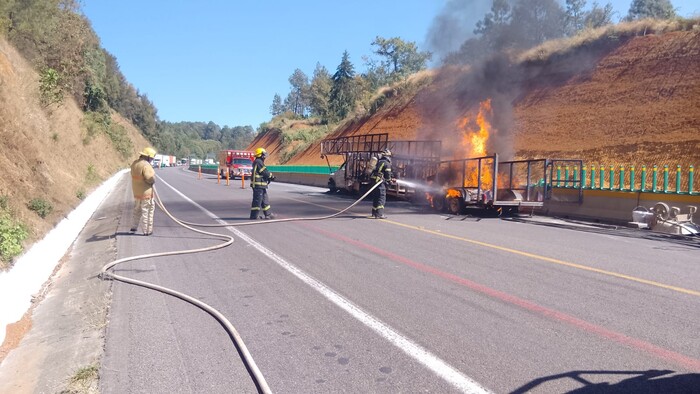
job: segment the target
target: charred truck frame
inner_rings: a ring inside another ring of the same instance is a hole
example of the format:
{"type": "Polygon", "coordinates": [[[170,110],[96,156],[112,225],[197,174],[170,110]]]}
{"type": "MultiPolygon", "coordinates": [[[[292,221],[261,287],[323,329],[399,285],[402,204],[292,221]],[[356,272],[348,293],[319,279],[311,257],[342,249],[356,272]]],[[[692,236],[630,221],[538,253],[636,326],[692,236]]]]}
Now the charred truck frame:
{"type": "MultiPolygon", "coordinates": [[[[440,162],[436,178],[428,181],[435,187],[427,194],[432,207],[439,211],[445,210],[454,214],[463,213],[466,209],[471,207],[517,211],[519,207],[542,207],[545,201],[551,199],[554,169],[558,166],[567,165],[582,167],[582,160],[554,159],[537,159],[500,161],[498,154],[491,156],[444,161],[440,162]]],[[[578,203],[582,201],[583,192],[580,177],[564,181],[564,187],[579,190],[569,202],[578,203]]]]}
{"type": "MultiPolygon", "coordinates": [[[[373,169],[369,167],[373,157],[377,158],[382,150],[389,148],[392,152],[392,170],[398,179],[423,182],[430,177],[434,177],[440,160],[441,141],[389,141],[387,133],[344,137],[322,140],[321,145],[321,155],[328,161],[328,155],[341,155],[344,160],[340,167],[330,175],[328,186],[331,193],[341,190],[356,194],[362,194],[372,186],[370,177],[373,169]]],[[[405,183],[387,184],[387,194],[397,197],[411,199],[415,196],[416,190],[405,183]]]]}

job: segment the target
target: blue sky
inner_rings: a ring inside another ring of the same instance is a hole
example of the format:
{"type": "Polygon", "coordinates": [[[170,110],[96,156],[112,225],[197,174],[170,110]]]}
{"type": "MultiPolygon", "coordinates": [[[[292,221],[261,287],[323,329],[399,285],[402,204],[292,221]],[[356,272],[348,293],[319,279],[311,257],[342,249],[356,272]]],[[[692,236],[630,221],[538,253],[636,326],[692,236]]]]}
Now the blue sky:
{"type": "MultiPolygon", "coordinates": [[[[328,0],[264,1],[209,0],[205,1],[160,0],[83,0],[83,10],[102,42],[102,46],[115,56],[125,77],[142,93],[147,94],[158,110],[159,119],[170,121],[212,121],[220,125],[237,126],[250,125],[255,128],[270,119],[269,108],[275,93],[285,97],[289,91],[288,79],[297,67],[311,77],[317,62],[325,66],[332,74],[340,62],[343,51],[347,50],[357,72],[364,70],[363,56],[372,56],[371,43],[376,36],[401,38],[406,41],[416,42],[420,50],[432,50],[428,33],[436,16],[445,10],[446,5],[461,4],[470,31],[474,22],[482,17],[491,4],[490,0],[356,0],[343,2],[328,0]]],[[[682,16],[700,15],[700,4],[695,0],[670,0],[682,16]]],[[[618,13],[615,20],[627,14],[631,0],[612,0],[613,6],[618,13]]]]}

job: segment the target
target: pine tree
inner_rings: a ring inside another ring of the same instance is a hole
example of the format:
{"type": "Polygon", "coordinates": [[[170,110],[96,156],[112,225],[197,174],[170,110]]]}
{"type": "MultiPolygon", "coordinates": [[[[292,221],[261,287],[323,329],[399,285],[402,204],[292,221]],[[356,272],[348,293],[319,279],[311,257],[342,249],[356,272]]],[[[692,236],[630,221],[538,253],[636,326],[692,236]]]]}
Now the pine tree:
{"type": "Polygon", "coordinates": [[[284,112],[284,107],[282,103],[281,97],[279,94],[275,94],[271,105],[270,108],[270,112],[273,117],[278,115],[284,112]]]}
{"type": "Polygon", "coordinates": [[[330,109],[329,119],[334,120],[342,120],[350,113],[355,103],[356,96],[355,89],[355,84],[353,79],[355,74],[353,65],[350,61],[347,49],[343,54],[341,61],[333,77],[333,84],[330,93],[329,101],[330,109]]]}
{"type": "Polygon", "coordinates": [[[315,116],[318,116],[325,120],[328,116],[329,110],[329,97],[333,81],[331,76],[327,69],[319,63],[317,63],[309,90],[309,103],[311,114],[315,116]]]}

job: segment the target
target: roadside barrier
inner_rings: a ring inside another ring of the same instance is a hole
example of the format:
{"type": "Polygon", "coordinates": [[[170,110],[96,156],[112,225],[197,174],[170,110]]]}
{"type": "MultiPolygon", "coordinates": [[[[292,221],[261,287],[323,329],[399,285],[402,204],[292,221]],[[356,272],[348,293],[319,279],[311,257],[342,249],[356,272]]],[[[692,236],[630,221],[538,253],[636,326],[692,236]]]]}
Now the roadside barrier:
{"type": "Polygon", "coordinates": [[[624,164],[617,167],[613,165],[607,167],[603,165],[583,165],[579,171],[579,167],[558,166],[552,181],[552,186],[562,188],[575,188],[580,178],[582,189],[601,190],[672,194],[698,195],[698,191],[694,190],[694,165],[688,165],[686,174],[684,174],[682,165],[676,165],[675,171],[671,171],[668,165],[664,165],[661,177],[659,175],[659,166],[655,165],[651,168],[651,183],[649,183],[648,169],[646,165],[641,165],[641,173],[638,178],[635,165],[630,165],[628,169],[624,164]]]}

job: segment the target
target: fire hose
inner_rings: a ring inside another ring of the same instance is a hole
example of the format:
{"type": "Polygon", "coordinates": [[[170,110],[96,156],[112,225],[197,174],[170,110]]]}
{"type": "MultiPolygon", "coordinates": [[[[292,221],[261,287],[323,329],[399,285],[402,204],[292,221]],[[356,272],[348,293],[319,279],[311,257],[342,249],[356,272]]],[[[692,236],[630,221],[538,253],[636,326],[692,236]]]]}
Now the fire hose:
{"type": "Polygon", "coordinates": [[[127,257],[113,261],[105,265],[98,276],[104,280],[115,280],[155,290],[179,298],[196,306],[213,316],[224,328],[232,339],[239,354],[259,393],[271,394],[271,390],[236,329],[224,315],[209,305],[193,297],[169,288],[115,274],[108,270],[122,263],[150,258],[198,253],[221,249],[233,244],[234,240],[232,236],[210,232],[194,228],[195,227],[232,227],[297,221],[323,220],[338,216],[352,208],[360,202],[383,182],[378,182],[362,196],[346,208],[333,214],[316,217],[303,217],[244,222],[239,223],[209,224],[193,223],[180,220],[172,215],[164,205],[154,187],[154,199],[156,204],[168,217],[181,226],[191,231],[224,240],[223,243],[207,247],[192,249],[153,253],[127,257]]]}

